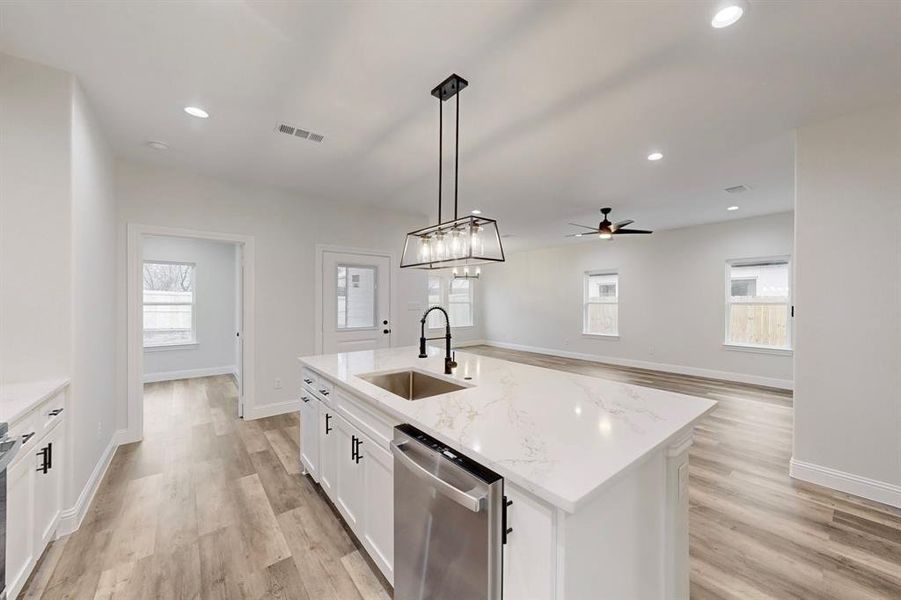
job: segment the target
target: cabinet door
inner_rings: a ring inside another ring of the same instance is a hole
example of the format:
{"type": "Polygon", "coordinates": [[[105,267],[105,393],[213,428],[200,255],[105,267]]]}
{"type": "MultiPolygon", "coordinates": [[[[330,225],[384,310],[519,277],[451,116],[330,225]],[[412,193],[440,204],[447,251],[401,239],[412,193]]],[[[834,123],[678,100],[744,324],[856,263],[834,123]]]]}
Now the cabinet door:
{"type": "Polygon", "coordinates": [[[308,394],[303,394],[301,398],[300,412],[301,422],[300,438],[299,442],[301,463],[306,471],[315,481],[319,481],[318,467],[319,459],[319,401],[308,394]]]}
{"type": "Polygon", "coordinates": [[[373,561],[377,564],[388,581],[393,584],[394,537],[393,520],[394,505],[393,500],[394,491],[393,484],[393,457],[389,452],[368,438],[364,438],[361,448],[362,459],[361,464],[364,468],[364,489],[363,518],[364,528],[363,543],[373,561]]]}
{"type": "Polygon", "coordinates": [[[555,586],[556,552],[554,515],[552,509],[537,499],[521,491],[509,484],[505,484],[505,495],[512,503],[508,509],[508,527],[513,528],[504,547],[503,580],[504,596],[511,598],[553,598],[555,594],[555,586]]]}
{"type": "Polygon", "coordinates": [[[362,459],[355,458],[355,450],[361,435],[359,431],[342,418],[336,416],[335,421],[336,429],[337,471],[335,504],[347,523],[358,536],[362,533],[362,519],[363,513],[361,509],[364,503],[363,474],[364,467],[362,459]]]}
{"type": "Polygon", "coordinates": [[[319,412],[319,483],[330,499],[335,500],[335,486],[337,471],[337,449],[336,445],[337,437],[336,425],[337,417],[325,404],[321,404],[319,412]]]}
{"type": "Polygon", "coordinates": [[[62,501],[62,477],[64,453],[62,434],[65,429],[58,423],[38,444],[36,451],[45,450],[47,457],[48,467],[45,472],[37,470],[42,468],[43,458],[35,455],[35,478],[34,520],[35,552],[38,557],[54,535],[60,514],[62,501]]]}
{"type": "Polygon", "coordinates": [[[28,576],[34,556],[34,477],[36,473],[30,450],[28,455],[21,457],[7,472],[7,482],[6,579],[8,598],[15,598],[28,576]]]}

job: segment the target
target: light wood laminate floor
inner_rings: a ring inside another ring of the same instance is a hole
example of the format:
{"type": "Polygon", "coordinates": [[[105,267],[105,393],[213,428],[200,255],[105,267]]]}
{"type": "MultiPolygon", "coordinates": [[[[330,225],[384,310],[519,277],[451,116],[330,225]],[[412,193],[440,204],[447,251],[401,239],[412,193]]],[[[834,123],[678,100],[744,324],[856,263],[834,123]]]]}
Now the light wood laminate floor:
{"type": "MultiPolygon", "coordinates": [[[[145,391],[145,442],[120,447],[79,532],[52,545],[23,594],[28,598],[386,598],[390,592],[317,487],[301,474],[297,456],[298,418],[294,414],[247,422],[236,419],[235,389],[227,378],[217,377],[148,385],[145,391]]],[[[901,598],[901,511],[814,486],[793,482],[788,476],[792,426],[791,393],[765,388],[480,346],[465,351],[711,398],[721,405],[698,426],[690,458],[691,598],[793,598],[816,599],[901,598]]]]}

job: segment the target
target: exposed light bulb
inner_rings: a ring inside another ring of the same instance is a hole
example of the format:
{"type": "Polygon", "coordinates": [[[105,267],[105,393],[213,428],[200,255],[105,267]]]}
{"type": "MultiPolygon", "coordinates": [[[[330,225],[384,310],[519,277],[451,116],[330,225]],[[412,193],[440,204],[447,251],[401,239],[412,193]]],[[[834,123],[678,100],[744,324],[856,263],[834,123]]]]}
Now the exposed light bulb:
{"type": "Polygon", "coordinates": [[[748,3],[744,0],[726,0],[716,6],[714,10],[714,14],[711,20],[711,26],[718,29],[728,27],[732,25],[742,18],[747,11],[748,7],[748,3]]]}
{"type": "Polygon", "coordinates": [[[609,232],[603,232],[599,233],[599,238],[603,240],[608,240],[612,239],[612,234],[609,232]]]}

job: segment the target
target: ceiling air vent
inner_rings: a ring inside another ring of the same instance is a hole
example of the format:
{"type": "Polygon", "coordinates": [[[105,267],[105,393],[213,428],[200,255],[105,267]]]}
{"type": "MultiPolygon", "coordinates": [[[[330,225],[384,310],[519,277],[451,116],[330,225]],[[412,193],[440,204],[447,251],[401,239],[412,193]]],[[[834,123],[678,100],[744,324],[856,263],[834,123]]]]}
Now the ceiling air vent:
{"type": "Polygon", "coordinates": [[[275,131],[278,133],[287,135],[298,138],[305,139],[315,142],[320,143],[324,140],[324,136],[320,134],[314,133],[296,126],[281,122],[276,124],[275,131]]]}
{"type": "Polygon", "coordinates": [[[731,194],[737,194],[745,192],[750,190],[749,186],[743,185],[736,185],[738,186],[727,187],[724,191],[731,194]]]}

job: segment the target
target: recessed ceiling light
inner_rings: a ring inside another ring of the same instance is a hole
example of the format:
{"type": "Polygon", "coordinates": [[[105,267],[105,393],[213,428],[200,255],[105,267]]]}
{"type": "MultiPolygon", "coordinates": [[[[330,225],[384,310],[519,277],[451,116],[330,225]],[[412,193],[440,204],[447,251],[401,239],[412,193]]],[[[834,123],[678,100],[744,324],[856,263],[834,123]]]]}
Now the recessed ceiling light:
{"type": "Polygon", "coordinates": [[[482,211],[478,209],[475,209],[471,211],[471,214],[476,215],[482,214],[481,213],[482,211]]]}
{"type": "Polygon", "coordinates": [[[192,106],[188,106],[183,109],[189,115],[200,118],[205,119],[209,117],[209,113],[203,109],[198,107],[192,106]]]}
{"type": "Polygon", "coordinates": [[[155,150],[164,151],[169,149],[169,145],[164,142],[156,140],[150,140],[146,142],[147,146],[155,150]]]}
{"type": "Polygon", "coordinates": [[[727,210],[730,211],[735,211],[739,210],[739,206],[735,205],[734,205],[727,207],[727,210]]]}
{"type": "Polygon", "coordinates": [[[714,10],[714,15],[711,21],[711,26],[718,29],[730,26],[737,22],[747,12],[748,6],[747,2],[743,0],[727,0],[717,4],[714,10]]]}
{"type": "Polygon", "coordinates": [[[663,158],[663,154],[659,152],[653,152],[646,157],[650,161],[657,161],[663,158]]]}

